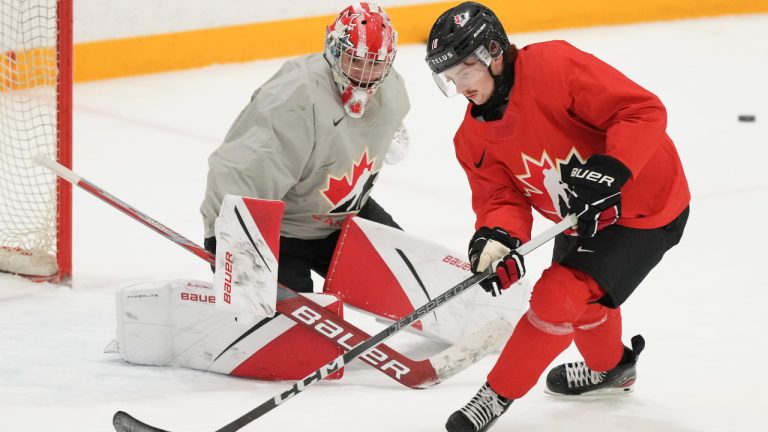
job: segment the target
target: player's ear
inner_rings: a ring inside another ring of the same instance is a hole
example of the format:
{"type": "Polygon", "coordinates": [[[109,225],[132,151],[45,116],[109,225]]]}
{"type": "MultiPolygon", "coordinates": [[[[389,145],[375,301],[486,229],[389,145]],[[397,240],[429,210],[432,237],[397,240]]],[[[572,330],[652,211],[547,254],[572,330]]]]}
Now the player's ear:
{"type": "Polygon", "coordinates": [[[503,55],[500,55],[492,57],[490,66],[492,71],[494,75],[500,75],[503,69],[504,57],[503,55]]]}

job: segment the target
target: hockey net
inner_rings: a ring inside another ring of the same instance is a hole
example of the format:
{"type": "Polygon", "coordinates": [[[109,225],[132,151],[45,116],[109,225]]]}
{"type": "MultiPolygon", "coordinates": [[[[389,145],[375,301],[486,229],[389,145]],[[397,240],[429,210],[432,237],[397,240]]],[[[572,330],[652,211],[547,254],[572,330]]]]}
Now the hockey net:
{"type": "Polygon", "coordinates": [[[71,116],[72,0],[0,0],[0,271],[8,272],[60,282],[68,281],[71,271],[71,187],[46,170],[33,164],[32,157],[39,152],[71,168],[71,116]]]}

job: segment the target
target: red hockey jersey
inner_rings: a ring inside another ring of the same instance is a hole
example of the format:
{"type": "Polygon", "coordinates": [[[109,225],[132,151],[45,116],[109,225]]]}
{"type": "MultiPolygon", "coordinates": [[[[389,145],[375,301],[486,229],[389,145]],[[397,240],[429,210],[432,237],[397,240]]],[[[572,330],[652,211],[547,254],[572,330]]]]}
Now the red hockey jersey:
{"type": "Polygon", "coordinates": [[[471,116],[471,103],[454,140],[457,159],[467,174],[472,191],[472,204],[477,217],[476,226],[502,227],[524,241],[529,240],[532,222],[531,206],[552,221],[559,222],[561,203],[568,203],[564,185],[560,180],[560,170],[576,157],[582,163],[593,154],[607,154],[622,162],[633,174],[622,190],[622,214],[618,224],[634,228],[656,228],[669,223],[689,205],[690,194],[679,156],[666,131],[666,110],[658,98],[607,64],[563,41],[553,41],[530,45],[520,50],[515,66],[515,81],[503,119],[487,122],[480,121],[471,116]]]}

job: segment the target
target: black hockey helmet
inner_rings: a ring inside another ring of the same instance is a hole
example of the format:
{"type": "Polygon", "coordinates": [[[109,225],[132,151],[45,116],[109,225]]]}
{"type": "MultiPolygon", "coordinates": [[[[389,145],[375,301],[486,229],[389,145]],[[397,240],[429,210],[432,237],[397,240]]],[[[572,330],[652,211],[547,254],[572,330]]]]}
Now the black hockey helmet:
{"type": "Polygon", "coordinates": [[[433,25],[428,38],[426,62],[434,74],[439,74],[444,71],[459,63],[482,47],[494,58],[505,51],[510,45],[507,35],[500,21],[493,11],[484,5],[474,2],[464,2],[444,12],[433,25]]]}

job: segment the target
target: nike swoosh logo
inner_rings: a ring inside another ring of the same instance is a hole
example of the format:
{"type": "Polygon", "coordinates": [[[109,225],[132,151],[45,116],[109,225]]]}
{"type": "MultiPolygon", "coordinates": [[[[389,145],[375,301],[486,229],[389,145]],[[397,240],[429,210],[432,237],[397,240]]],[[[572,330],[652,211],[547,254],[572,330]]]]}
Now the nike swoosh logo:
{"type": "Polygon", "coordinates": [[[484,148],[480,158],[479,161],[474,163],[475,168],[480,168],[484,160],[485,152],[486,154],[486,149],[484,148]]]}
{"type": "Polygon", "coordinates": [[[345,114],[344,117],[343,115],[340,119],[336,120],[333,120],[333,124],[335,128],[346,116],[345,114]]]}
{"type": "Polygon", "coordinates": [[[580,245],[577,249],[577,252],[588,252],[593,253],[596,251],[592,250],[586,249],[581,246],[580,245]]]}

